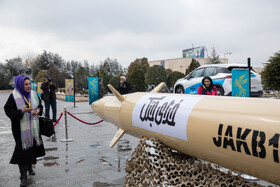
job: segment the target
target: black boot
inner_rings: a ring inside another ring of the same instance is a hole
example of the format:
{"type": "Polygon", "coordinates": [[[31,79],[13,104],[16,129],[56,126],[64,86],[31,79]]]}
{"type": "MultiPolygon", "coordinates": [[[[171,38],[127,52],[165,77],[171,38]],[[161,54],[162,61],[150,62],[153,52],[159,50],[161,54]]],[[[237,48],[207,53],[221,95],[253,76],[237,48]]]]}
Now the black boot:
{"type": "Polygon", "coordinates": [[[35,172],[32,167],[32,164],[30,164],[29,166],[28,164],[28,169],[29,175],[35,175],[35,172]]]}
{"type": "Polygon", "coordinates": [[[20,178],[21,180],[20,187],[26,187],[27,179],[27,166],[25,165],[19,165],[20,174],[21,174],[20,178]]]}

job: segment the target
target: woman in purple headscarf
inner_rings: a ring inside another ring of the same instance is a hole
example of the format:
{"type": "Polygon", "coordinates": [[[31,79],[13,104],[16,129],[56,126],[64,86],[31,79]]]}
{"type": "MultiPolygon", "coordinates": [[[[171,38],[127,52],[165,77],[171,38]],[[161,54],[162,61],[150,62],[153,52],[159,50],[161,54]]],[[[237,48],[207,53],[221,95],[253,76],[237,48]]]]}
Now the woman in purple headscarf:
{"type": "Polygon", "coordinates": [[[12,93],[9,97],[4,107],[5,112],[7,116],[11,119],[13,136],[16,144],[15,147],[14,152],[10,161],[10,164],[18,164],[21,176],[20,175],[21,182],[20,186],[26,186],[27,178],[27,170],[29,173],[29,175],[36,175],[32,168],[32,164],[36,164],[36,158],[40,157],[45,155],[45,151],[40,133],[39,132],[39,123],[38,114],[42,113],[43,106],[41,105],[41,101],[35,92],[31,90],[30,80],[27,76],[20,75],[15,78],[15,88],[12,93]]]}

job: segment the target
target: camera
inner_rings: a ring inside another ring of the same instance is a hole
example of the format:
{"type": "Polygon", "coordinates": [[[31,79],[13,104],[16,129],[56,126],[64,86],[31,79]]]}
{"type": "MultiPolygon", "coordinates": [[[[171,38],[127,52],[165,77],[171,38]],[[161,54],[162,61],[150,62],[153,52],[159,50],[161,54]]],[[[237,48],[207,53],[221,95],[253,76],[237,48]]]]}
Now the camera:
{"type": "Polygon", "coordinates": [[[52,82],[51,78],[48,78],[48,82],[52,82]]]}

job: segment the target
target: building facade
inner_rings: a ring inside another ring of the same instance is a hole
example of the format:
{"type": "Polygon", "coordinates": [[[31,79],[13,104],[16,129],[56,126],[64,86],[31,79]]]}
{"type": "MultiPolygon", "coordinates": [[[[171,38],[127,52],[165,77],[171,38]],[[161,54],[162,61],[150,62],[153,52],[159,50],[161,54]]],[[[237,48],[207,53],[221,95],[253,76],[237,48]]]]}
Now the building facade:
{"type": "MultiPolygon", "coordinates": [[[[166,69],[171,69],[172,71],[176,71],[181,72],[185,74],[186,69],[188,68],[192,60],[192,58],[174,58],[174,59],[156,60],[152,61],[148,61],[148,62],[151,68],[154,65],[160,65],[164,67],[166,69]]],[[[206,65],[207,61],[207,58],[194,58],[195,60],[199,62],[200,65],[206,65]]],[[[221,58],[219,59],[223,64],[227,64],[228,63],[228,59],[226,58],[221,58]]]]}

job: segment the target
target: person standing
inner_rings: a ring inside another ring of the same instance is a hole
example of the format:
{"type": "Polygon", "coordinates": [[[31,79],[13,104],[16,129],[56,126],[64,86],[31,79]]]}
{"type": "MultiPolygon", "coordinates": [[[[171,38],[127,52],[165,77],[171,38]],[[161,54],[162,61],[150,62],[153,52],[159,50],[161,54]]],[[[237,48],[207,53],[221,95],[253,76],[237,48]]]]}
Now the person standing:
{"type": "Polygon", "coordinates": [[[99,99],[103,98],[103,97],[105,94],[103,82],[103,79],[101,78],[99,78],[99,90],[98,88],[99,92],[99,99]]]}
{"type": "Polygon", "coordinates": [[[217,88],[213,85],[213,81],[212,80],[209,76],[205,76],[202,80],[202,85],[198,88],[197,93],[197,94],[202,95],[218,95],[217,90],[217,88]]]}
{"type": "Polygon", "coordinates": [[[120,78],[120,82],[119,85],[118,90],[120,94],[127,94],[129,93],[131,88],[129,83],[126,81],[126,77],[125,76],[121,76],[120,78]]]}
{"type": "Polygon", "coordinates": [[[55,91],[57,88],[56,84],[53,82],[49,76],[46,76],[44,82],[43,84],[42,82],[41,88],[43,92],[43,96],[42,99],[44,100],[45,104],[45,114],[47,118],[50,118],[49,111],[50,113],[50,106],[52,107],[53,121],[54,122],[56,122],[57,109],[56,102],[56,96],[55,91]]]}
{"type": "Polygon", "coordinates": [[[24,75],[20,75],[15,78],[15,87],[12,93],[9,97],[4,107],[6,115],[10,118],[11,122],[13,136],[16,144],[12,157],[9,164],[16,164],[19,166],[20,176],[21,181],[20,186],[26,186],[27,180],[27,170],[29,173],[29,175],[36,175],[32,168],[32,164],[36,164],[37,157],[41,157],[45,155],[45,151],[43,143],[42,138],[39,131],[39,121],[38,114],[42,115],[41,114],[43,109],[40,98],[36,95],[38,94],[32,90],[31,91],[30,79],[24,75]]]}

